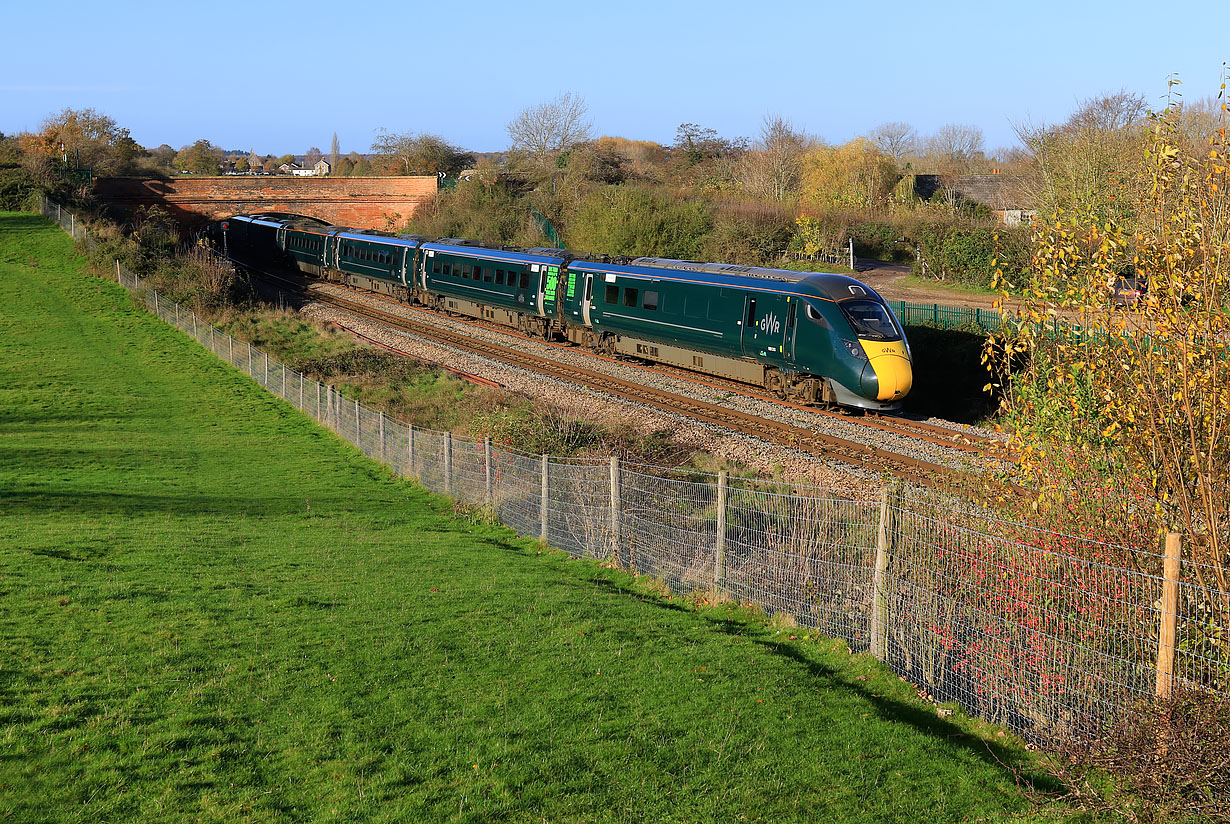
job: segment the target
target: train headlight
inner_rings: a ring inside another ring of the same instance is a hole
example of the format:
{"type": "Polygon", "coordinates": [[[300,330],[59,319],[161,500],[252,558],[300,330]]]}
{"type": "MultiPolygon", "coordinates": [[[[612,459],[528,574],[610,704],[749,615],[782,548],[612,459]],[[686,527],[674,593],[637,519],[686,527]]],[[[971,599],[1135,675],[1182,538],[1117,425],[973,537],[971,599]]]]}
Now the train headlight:
{"type": "Polygon", "coordinates": [[[866,353],[860,343],[846,340],[843,339],[843,344],[852,357],[859,360],[866,360],[866,353]]]}

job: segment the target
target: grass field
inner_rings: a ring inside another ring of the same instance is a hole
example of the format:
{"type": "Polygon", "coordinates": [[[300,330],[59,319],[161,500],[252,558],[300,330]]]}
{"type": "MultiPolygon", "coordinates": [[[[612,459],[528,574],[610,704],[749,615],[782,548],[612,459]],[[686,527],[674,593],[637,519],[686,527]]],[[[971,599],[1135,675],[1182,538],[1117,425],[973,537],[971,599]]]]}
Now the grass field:
{"type": "Polygon", "coordinates": [[[1001,733],[938,714],[876,663],[798,630],[779,630],[732,608],[696,608],[686,600],[645,594],[627,575],[547,551],[500,528],[453,514],[452,505],[390,475],[141,310],[117,286],[85,277],[62,232],[30,215],[0,214],[0,765],[0,820],[26,822],[125,821],[629,821],[690,822],[1063,820],[1066,808],[1032,802],[1030,793],[1053,792],[1030,755],[1001,733]]]}

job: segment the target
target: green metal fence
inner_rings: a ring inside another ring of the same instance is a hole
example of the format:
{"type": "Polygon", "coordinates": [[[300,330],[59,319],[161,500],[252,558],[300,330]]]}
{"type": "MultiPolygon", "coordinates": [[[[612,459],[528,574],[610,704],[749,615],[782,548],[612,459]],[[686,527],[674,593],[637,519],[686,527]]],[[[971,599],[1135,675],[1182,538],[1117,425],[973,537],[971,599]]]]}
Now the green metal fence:
{"type": "Polygon", "coordinates": [[[985,331],[992,331],[999,328],[1003,322],[1000,315],[996,310],[971,307],[916,303],[891,300],[887,302],[903,325],[925,325],[947,329],[967,328],[975,325],[985,331]]]}

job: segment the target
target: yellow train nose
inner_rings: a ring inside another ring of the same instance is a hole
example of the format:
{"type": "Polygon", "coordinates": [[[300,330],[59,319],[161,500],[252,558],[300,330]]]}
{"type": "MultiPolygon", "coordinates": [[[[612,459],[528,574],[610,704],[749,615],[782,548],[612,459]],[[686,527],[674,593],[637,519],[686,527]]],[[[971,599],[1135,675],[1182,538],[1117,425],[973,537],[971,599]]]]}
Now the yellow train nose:
{"type": "Polygon", "coordinates": [[[878,386],[877,400],[886,401],[898,400],[905,397],[912,387],[912,366],[903,341],[881,342],[865,340],[859,340],[876,375],[878,386]]]}

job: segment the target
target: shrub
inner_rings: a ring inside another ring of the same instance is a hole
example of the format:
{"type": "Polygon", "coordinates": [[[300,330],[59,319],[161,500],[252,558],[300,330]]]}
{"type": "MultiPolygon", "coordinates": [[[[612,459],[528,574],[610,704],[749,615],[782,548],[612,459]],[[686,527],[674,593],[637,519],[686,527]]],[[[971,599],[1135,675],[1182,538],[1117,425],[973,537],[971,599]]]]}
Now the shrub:
{"type": "Polygon", "coordinates": [[[783,257],[790,243],[795,225],[790,211],[780,206],[756,203],[723,203],[718,208],[712,231],[704,242],[703,255],[706,260],[751,265],[763,265],[776,262],[783,257]]]}
{"type": "Polygon", "coordinates": [[[626,186],[605,186],[583,198],[569,217],[566,233],[568,247],[590,252],[638,256],[655,256],[688,259],[701,258],[705,243],[714,225],[713,207],[703,200],[682,200],[648,187],[626,186]]]}

